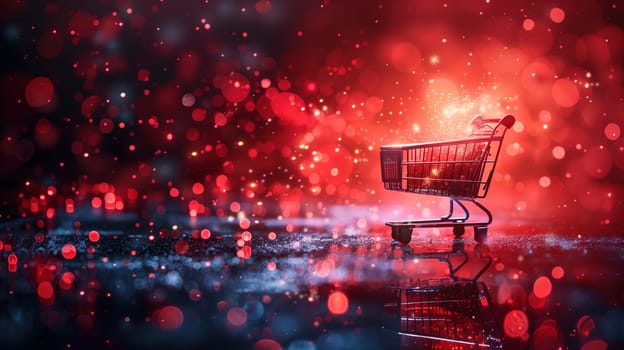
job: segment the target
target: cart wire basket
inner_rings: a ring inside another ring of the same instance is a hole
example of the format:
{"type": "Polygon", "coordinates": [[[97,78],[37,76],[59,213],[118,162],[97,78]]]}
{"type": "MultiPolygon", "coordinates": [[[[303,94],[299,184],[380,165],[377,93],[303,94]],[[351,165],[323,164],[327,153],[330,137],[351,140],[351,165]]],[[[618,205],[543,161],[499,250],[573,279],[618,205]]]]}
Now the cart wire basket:
{"type": "Polygon", "coordinates": [[[457,267],[452,266],[451,257],[462,252],[448,252],[446,253],[430,253],[418,255],[420,259],[436,259],[449,265],[450,277],[437,279],[418,280],[385,286],[384,291],[384,299],[382,321],[383,329],[400,335],[400,348],[405,349],[424,348],[447,349],[502,349],[501,332],[496,322],[491,299],[485,283],[476,281],[491,265],[491,256],[482,257],[487,262],[474,278],[461,278],[454,275],[467,261],[462,259],[457,267]]]}
{"type": "Polygon", "coordinates": [[[381,147],[380,152],[382,181],[385,189],[427,195],[449,197],[449,214],[440,218],[386,222],[392,229],[392,238],[404,244],[410,243],[413,227],[453,227],[453,232],[458,239],[463,236],[466,226],[473,226],[475,241],[482,242],[487,238],[487,227],[492,221],[491,212],[475,199],[483,198],[487,195],[506,131],[514,125],[515,119],[511,114],[499,119],[491,119],[476,115],[471,122],[471,133],[468,138],[463,139],[409,144],[387,145],[381,147]],[[472,203],[474,207],[480,209],[488,219],[470,220],[470,214],[466,203],[472,203]],[[454,211],[455,205],[461,209],[457,215],[454,211]]]}

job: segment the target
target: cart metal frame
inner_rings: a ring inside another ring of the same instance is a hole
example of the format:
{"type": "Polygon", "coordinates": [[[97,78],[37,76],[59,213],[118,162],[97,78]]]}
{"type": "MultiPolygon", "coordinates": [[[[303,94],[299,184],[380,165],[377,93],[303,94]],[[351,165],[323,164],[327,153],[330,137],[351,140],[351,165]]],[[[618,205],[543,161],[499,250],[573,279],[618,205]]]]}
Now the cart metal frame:
{"type": "Polygon", "coordinates": [[[465,232],[465,226],[472,226],[474,230],[474,239],[478,242],[483,242],[487,237],[488,226],[492,221],[492,214],[484,205],[478,202],[476,198],[485,198],[488,192],[506,131],[514,125],[515,119],[511,114],[499,119],[490,119],[479,116],[474,117],[471,122],[472,131],[468,138],[455,140],[381,146],[380,150],[381,174],[385,189],[427,195],[449,197],[449,213],[439,218],[389,221],[386,225],[392,227],[392,238],[404,244],[410,243],[413,228],[452,227],[454,235],[459,239],[465,232]],[[485,214],[485,219],[470,219],[468,204],[485,214]],[[460,209],[456,212],[456,207],[460,209]]]}
{"type": "Polygon", "coordinates": [[[473,278],[456,277],[457,272],[468,263],[468,255],[461,249],[448,252],[431,252],[415,254],[408,258],[434,259],[447,264],[449,268],[449,277],[429,280],[413,280],[386,286],[384,290],[384,300],[382,322],[382,328],[401,336],[401,348],[424,347],[428,345],[433,348],[448,348],[439,344],[448,344],[454,349],[502,349],[502,337],[492,310],[493,305],[487,288],[484,283],[476,281],[492,265],[492,258],[488,255],[478,257],[486,262],[473,278]],[[459,257],[454,263],[452,257],[459,257]]]}

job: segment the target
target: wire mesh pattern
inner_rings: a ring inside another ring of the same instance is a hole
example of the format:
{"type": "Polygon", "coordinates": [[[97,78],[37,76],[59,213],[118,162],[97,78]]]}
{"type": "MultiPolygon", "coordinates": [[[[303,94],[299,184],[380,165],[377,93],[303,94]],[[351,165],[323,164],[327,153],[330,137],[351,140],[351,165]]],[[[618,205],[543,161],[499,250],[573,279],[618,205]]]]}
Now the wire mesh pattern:
{"type": "Polygon", "coordinates": [[[385,189],[438,196],[466,198],[482,198],[486,196],[505,132],[515,121],[511,115],[501,120],[496,119],[497,125],[492,128],[491,123],[495,120],[473,119],[473,131],[469,138],[456,140],[399,145],[382,146],[380,151],[382,179],[385,189]],[[498,128],[499,124],[506,127],[498,128]]]}
{"type": "Polygon", "coordinates": [[[423,339],[443,341],[470,348],[500,348],[501,341],[496,331],[493,319],[490,314],[491,302],[487,289],[483,283],[470,280],[437,279],[435,280],[417,281],[404,286],[387,286],[385,292],[383,324],[385,328],[406,335],[423,339]]]}
{"type": "Polygon", "coordinates": [[[396,149],[384,149],[381,154],[383,167],[383,180],[386,189],[404,191],[437,196],[478,197],[478,192],[480,185],[486,185],[486,179],[481,179],[486,165],[492,162],[489,145],[486,139],[473,139],[450,144],[421,144],[403,147],[396,149]]]}

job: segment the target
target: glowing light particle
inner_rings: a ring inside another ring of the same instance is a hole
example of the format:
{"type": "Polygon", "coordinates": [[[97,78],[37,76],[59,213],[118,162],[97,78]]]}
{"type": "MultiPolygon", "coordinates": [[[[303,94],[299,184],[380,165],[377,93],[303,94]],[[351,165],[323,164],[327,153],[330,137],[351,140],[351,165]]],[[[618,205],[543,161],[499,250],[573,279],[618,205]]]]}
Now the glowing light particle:
{"type": "Polygon", "coordinates": [[[242,218],[239,223],[239,227],[244,230],[250,229],[249,228],[251,224],[250,220],[246,218],[242,218]]]}
{"type": "Polygon", "coordinates": [[[231,72],[222,83],[221,88],[223,95],[228,101],[233,102],[240,102],[247,98],[249,94],[251,87],[248,79],[243,75],[239,73],[235,72],[231,72]]]}
{"type": "Polygon", "coordinates": [[[555,23],[561,23],[564,21],[565,17],[565,12],[561,8],[555,7],[550,10],[549,16],[551,20],[555,23]]]}
{"type": "Polygon", "coordinates": [[[349,300],[347,296],[342,292],[338,291],[334,292],[329,296],[327,304],[329,310],[332,314],[339,315],[344,314],[348,309],[349,304],[349,300]]]}
{"type": "Polygon", "coordinates": [[[52,299],[54,296],[54,289],[52,285],[49,281],[43,281],[37,285],[37,292],[38,296],[42,299],[52,299]]]}
{"type": "Polygon", "coordinates": [[[539,276],[535,281],[533,287],[533,291],[537,298],[545,298],[550,295],[550,294],[552,290],[552,284],[549,278],[545,276],[539,276]]]}
{"type": "Polygon", "coordinates": [[[550,186],[551,182],[551,179],[547,176],[542,176],[541,178],[540,176],[539,182],[540,186],[545,188],[550,186]]]}
{"type": "Polygon", "coordinates": [[[186,107],[191,107],[195,104],[196,100],[196,99],[194,95],[190,93],[187,93],[183,95],[182,100],[182,105],[186,107]]]}
{"type": "Polygon", "coordinates": [[[612,123],[610,123],[605,126],[604,133],[607,139],[614,141],[618,139],[621,135],[621,129],[618,124],[612,123]]]}
{"type": "Polygon", "coordinates": [[[608,347],[608,343],[601,339],[593,339],[585,343],[581,348],[581,350],[606,350],[610,347],[608,347]]]}
{"type": "Polygon", "coordinates": [[[202,294],[200,290],[196,289],[192,289],[191,291],[190,289],[189,296],[190,300],[194,301],[198,301],[201,300],[202,294]]]}
{"type": "Polygon", "coordinates": [[[179,240],[181,241],[176,242],[175,247],[176,253],[180,255],[182,255],[186,254],[189,250],[190,247],[188,242],[184,240],[179,240]]]}
{"type": "Polygon", "coordinates": [[[193,194],[197,195],[201,195],[204,191],[204,185],[198,182],[193,184],[192,189],[193,194]]]}
{"type": "Polygon", "coordinates": [[[154,312],[152,319],[154,320],[156,326],[162,330],[169,331],[177,329],[181,327],[184,320],[184,316],[182,312],[178,307],[174,306],[166,306],[154,312]]]}
{"type": "Polygon", "coordinates": [[[93,230],[88,233],[88,239],[92,242],[98,242],[100,238],[100,235],[98,231],[93,230]]]}
{"type": "Polygon", "coordinates": [[[523,311],[519,310],[511,310],[506,314],[503,322],[505,334],[513,338],[519,338],[525,335],[528,329],[529,324],[527,315],[523,311]]]}
{"type": "Polygon", "coordinates": [[[251,241],[252,237],[252,236],[251,232],[247,231],[244,231],[242,234],[242,238],[244,242],[248,242],[251,241]]]}
{"type": "Polygon", "coordinates": [[[227,320],[229,324],[235,327],[240,327],[246,324],[247,320],[247,314],[245,310],[239,307],[233,307],[228,311],[227,316],[227,320]]]}
{"type": "Polygon", "coordinates": [[[54,93],[54,87],[50,79],[46,77],[36,77],[29,81],[25,89],[25,98],[26,102],[30,107],[35,108],[40,108],[48,106],[52,101],[54,93]]]}
{"type": "Polygon", "coordinates": [[[593,319],[588,315],[585,315],[580,318],[577,322],[576,328],[579,335],[583,338],[585,338],[589,336],[594,329],[595,327],[595,323],[593,319]]]}
{"type": "Polygon", "coordinates": [[[551,272],[551,276],[555,279],[559,279],[563,278],[565,274],[565,270],[560,266],[554,266],[551,272]]]}
{"type": "Polygon", "coordinates": [[[209,239],[211,235],[211,231],[207,229],[202,229],[200,232],[200,237],[205,240],[209,239]]]}
{"type": "Polygon", "coordinates": [[[195,108],[192,113],[192,119],[197,122],[201,122],[205,120],[206,118],[206,110],[202,108],[195,108]]]}
{"type": "MultiPolygon", "coordinates": [[[[254,345],[254,350],[282,350],[282,348],[280,344],[276,341],[272,339],[264,338],[266,339],[261,339],[257,341],[254,345]]],[[[291,344],[289,348],[291,348],[293,344],[291,344]]]]}
{"type": "Polygon", "coordinates": [[[270,87],[271,87],[271,80],[267,78],[263,78],[260,83],[260,84],[262,88],[267,89],[270,87]]]}
{"type": "Polygon", "coordinates": [[[524,20],[522,25],[524,30],[526,31],[530,31],[535,28],[535,24],[534,20],[528,18],[524,20]]]}
{"type": "MultiPolygon", "coordinates": [[[[7,258],[8,268],[9,272],[16,272],[17,270],[18,257],[13,253],[11,253],[7,258]]],[[[4,245],[5,247],[7,246],[5,245],[4,245]]]]}
{"type": "Polygon", "coordinates": [[[75,279],[75,275],[71,272],[67,271],[69,272],[64,272],[60,279],[59,280],[59,288],[63,289],[64,290],[70,290],[73,284],[75,279]]]}
{"type": "Polygon", "coordinates": [[[554,158],[557,159],[562,159],[564,158],[566,153],[564,148],[560,146],[557,146],[553,148],[552,153],[554,158]]]}
{"type": "Polygon", "coordinates": [[[567,79],[559,79],[555,81],[552,87],[552,95],[553,99],[559,106],[568,108],[572,107],[578,103],[579,99],[579,92],[577,86],[571,81],[567,79]]]}
{"type": "Polygon", "coordinates": [[[62,256],[67,260],[71,260],[75,258],[77,254],[77,250],[75,246],[71,243],[67,243],[62,247],[61,252],[62,256]]]}

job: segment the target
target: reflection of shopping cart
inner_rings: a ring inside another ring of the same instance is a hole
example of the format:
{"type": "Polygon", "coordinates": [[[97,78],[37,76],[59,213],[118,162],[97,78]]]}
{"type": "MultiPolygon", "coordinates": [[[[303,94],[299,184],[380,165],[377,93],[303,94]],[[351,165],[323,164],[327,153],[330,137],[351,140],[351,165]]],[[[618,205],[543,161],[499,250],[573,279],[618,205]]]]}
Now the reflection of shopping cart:
{"type": "Polygon", "coordinates": [[[452,227],[456,237],[464,236],[465,226],[473,226],[475,241],[482,242],[487,236],[487,226],[492,222],[492,216],[487,208],[475,200],[475,198],[484,198],[487,194],[504,136],[506,132],[516,121],[510,114],[501,119],[487,119],[477,116],[471,121],[472,133],[467,139],[411,144],[382,146],[380,154],[382,179],[385,189],[437,196],[450,197],[449,212],[445,217],[430,219],[392,221],[385,224],[392,227],[392,238],[406,244],[410,242],[413,227],[452,227]],[[471,202],[486,214],[487,220],[469,220],[469,212],[464,202],[471,202]],[[454,203],[462,209],[462,213],[454,216],[454,203]]]}
{"type": "Polygon", "coordinates": [[[401,348],[470,349],[500,349],[502,345],[501,336],[493,314],[491,301],[486,285],[476,280],[491,266],[491,257],[485,256],[486,265],[477,272],[475,278],[460,278],[455,275],[467,262],[467,255],[463,252],[444,252],[440,253],[428,253],[414,255],[420,259],[435,259],[448,264],[450,277],[439,279],[410,281],[406,283],[386,286],[384,292],[384,309],[382,323],[383,328],[401,336],[401,348]],[[451,258],[463,254],[456,266],[453,266],[451,258]]]}

